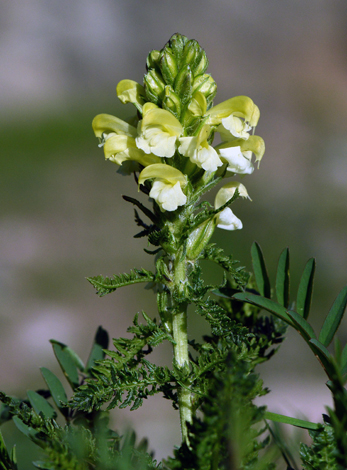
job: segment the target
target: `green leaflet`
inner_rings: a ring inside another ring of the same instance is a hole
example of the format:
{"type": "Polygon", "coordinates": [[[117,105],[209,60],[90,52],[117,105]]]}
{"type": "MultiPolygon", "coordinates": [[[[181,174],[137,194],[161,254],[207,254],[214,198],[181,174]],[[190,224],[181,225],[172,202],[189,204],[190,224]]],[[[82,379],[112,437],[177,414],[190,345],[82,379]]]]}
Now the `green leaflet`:
{"type": "Polygon", "coordinates": [[[55,403],[58,408],[63,414],[65,416],[67,415],[68,409],[62,404],[67,402],[67,397],[63,386],[60,381],[56,376],[56,375],[46,368],[42,367],[40,370],[43,377],[51,393],[53,399],[55,403]]]}
{"type": "Polygon", "coordinates": [[[87,280],[97,289],[97,294],[101,297],[112,292],[121,287],[138,283],[147,282],[153,282],[155,279],[155,275],[151,272],[144,269],[134,269],[130,271],[130,274],[126,273],[118,275],[114,275],[113,278],[99,276],[87,278],[87,280]]]}
{"type": "Polygon", "coordinates": [[[314,353],[320,361],[330,379],[333,380],[334,372],[333,357],[323,344],[322,344],[317,340],[312,338],[309,342],[311,348],[314,353]]]}
{"type": "Polygon", "coordinates": [[[321,425],[319,424],[295,418],[290,417],[280,414],[274,413],[267,411],[265,411],[265,413],[264,418],[272,421],[286,424],[290,424],[294,426],[302,428],[311,430],[315,430],[319,428],[321,425]]]}
{"type": "Polygon", "coordinates": [[[297,294],[296,311],[306,319],[308,318],[309,313],[311,305],[312,294],[315,269],[315,259],[311,258],[306,264],[301,278],[297,294]]]}
{"type": "Polygon", "coordinates": [[[328,346],[331,342],[338,328],[343,316],[347,303],[347,285],[339,293],[328,314],[319,335],[319,340],[324,346],[328,346]]]}
{"type": "Polygon", "coordinates": [[[41,415],[42,413],[45,418],[52,419],[56,418],[57,414],[56,412],[49,402],[43,397],[36,392],[31,390],[30,389],[27,393],[30,403],[34,409],[37,414],[41,415]]]}
{"type": "Polygon", "coordinates": [[[241,301],[250,303],[266,310],[278,317],[287,323],[291,326],[293,326],[293,320],[288,316],[287,311],[284,307],[270,299],[249,293],[238,293],[233,296],[233,299],[241,301]]]}
{"type": "Polygon", "coordinates": [[[302,335],[306,342],[309,342],[310,339],[316,339],[316,336],[313,329],[309,323],[300,315],[297,312],[289,310],[287,312],[288,315],[291,319],[293,321],[294,325],[301,335],[302,335]]]}
{"type": "Polygon", "coordinates": [[[277,269],[276,280],[276,295],[278,303],[283,306],[287,308],[289,301],[289,249],[285,248],[282,252],[280,256],[277,269]]]}
{"type": "Polygon", "coordinates": [[[260,295],[261,295],[267,298],[271,298],[271,290],[270,283],[266,268],[265,261],[263,256],[262,251],[258,243],[254,242],[252,245],[251,250],[252,261],[255,278],[260,295]]]}
{"type": "Polygon", "coordinates": [[[107,348],[109,341],[109,337],[107,331],[100,326],[99,326],[94,339],[94,343],[87,362],[86,369],[88,372],[94,366],[96,361],[100,361],[105,357],[105,353],[103,350],[107,348]]]}
{"type": "Polygon", "coordinates": [[[76,354],[69,347],[64,344],[54,340],[49,340],[52,344],[54,353],[65,376],[73,389],[75,389],[79,384],[79,379],[77,367],[76,362],[76,354]]]}
{"type": "Polygon", "coordinates": [[[25,435],[31,439],[33,439],[34,438],[36,433],[35,429],[30,426],[26,425],[18,416],[14,416],[13,419],[13,421],[18,429],[25,435]]]}

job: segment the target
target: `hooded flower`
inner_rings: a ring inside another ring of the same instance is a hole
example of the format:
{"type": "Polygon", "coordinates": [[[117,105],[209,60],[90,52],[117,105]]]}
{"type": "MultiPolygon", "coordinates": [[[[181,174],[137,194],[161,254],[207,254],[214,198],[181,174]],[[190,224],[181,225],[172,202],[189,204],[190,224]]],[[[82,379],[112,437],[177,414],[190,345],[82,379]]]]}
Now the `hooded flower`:
{"type": "Polygon", "coordinates": [[[214,148],[208,144],[207,139],[210,134],[211,130],[210,126],[204,125],[197,136],[189,137],[180,137],[180,143],[179,152],[188,158],[199,167],[208,172],[212,172],[216,171],[218,167],[222,166],[223,164],[214,148]]]}
{"type": "Polygon", "coordinates": [[[232,119],[230,119],[231,123],[228,124],[230,116],[242,117],[252,128],[256,126],[260,116],[259,109],[250,98],[243,96],[237,96],[223,102],[211,108],[208,112],[208,118],[206,123],[212,125],[220,125],[223,121],[227,124],[225,128],[233,127],[232,119]]]}
{"type": "Polygon", "coordinates": [[[157,163],[161,160],[153,154],[146,155],[142,150],[137,148],[136,145],[135,139],[137,132],[136,128],[114,116],[105,114],[100,114],[95,117],[92,124],[95,134],[101,141],[101,145],[104,149],[105,158],[119,165],[128,160],[139,162],[143,166],[147,166],[154,163],[157,163]]]}
{"type": "Polygon", "coordinates": [[[139,111],[142,112],[142,107],[146,101],[144,99],[145,95],[145,91],[143,86],[132,80],[126,79],[127,80],[122,80],[118,83],[116,91],[119,99],[123,104],[130,103],[134,104],[139,111]]]}
{"type": "MultiPolygon", "coordinates": [[[[247,191],[244,185],[238,182],[230,182],[221,188],[218,192],[215,199],[215,208],[217,209],[224,205],[228,201],[233,198],[237,189],[239,194],[242,197],[250,199],[247,191]]],[[[237,218],[230,208],[226,206],[226,208],[216,215],[217,223],[217,227],[227,230],[233,230],[242,229],[243,226],[241,220],[237,218]]]]}
{"type": "Polygon", "coordinates": [[[147,167],[140,173],[138,182],[140,184],[144,183],[147,179],[154,179],[149,196],[156,201],[162,211],[173,211],[186,203],[187,199],[186,195],[183,193],[182,189],[186,186],[187,182],[186,177],[178,170],[168,165],[158,163],[160,164],[154,164],[147,167]]]}
{"type": "Polygon", "coordinates": [[[251,174],[254,170],[254,166],[252,162],[252,153],[254,153],[259,166],[259,164],[265,152],[265,144],[262,138],[258,136],[251,136],[246,140],[240,138],[229,141],[231,142],[226,142],[217,146],[216,149],[222,161],[228,163],[227,170],[233,173],[240,174],[251,174]]]}
{"type": "Polygon", "coordinates": [[[125,135],[130,136],[135,138],[137,134],[137,129],[124,121],[114,116],[107,114],[98,114],[93,120],[92,125],[96,138],[103,139],[109,134],[125,135]]]}
{"type": "Polygon", "coordinates": [[[104,144],[104,148],[105,158],[119,165],[128,160],[135,161],[146,167],[146,166],[160,162],[160,158],[152,154],[147,155],[140,149],[136,148],[136,143],[134,138],[126,135],[109,134],[106,139],[104,144]]]}
{"type": "Polygon", "coordinates": [[[183,127],[175,116],[168,111],[157,107],[152,104],[148,107],[147,104],[143,107],[143,119],[139,124],[139,135],[136,139],[136,143],[137,147],[143,150],[147,154],[152,153],[160,157],[172,157],[176,150],[176,142],[178,138],[183,132],[183,127]]]}

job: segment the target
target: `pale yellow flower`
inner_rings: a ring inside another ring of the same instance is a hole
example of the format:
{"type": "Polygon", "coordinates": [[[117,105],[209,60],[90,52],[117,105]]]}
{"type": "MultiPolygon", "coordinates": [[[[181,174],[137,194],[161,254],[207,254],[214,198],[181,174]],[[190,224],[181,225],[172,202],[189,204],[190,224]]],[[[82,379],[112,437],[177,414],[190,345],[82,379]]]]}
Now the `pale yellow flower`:
{"type": "Polygon", "coordinates": [[[148,179],[154,179],[149,196],[156,201],[162,211],[173,211],[186,203],[187,199],[186,195],[184,194],[182,190],[187,184],[187,178],[179,170],[168,165],[162,164],[154,164],[147,167],[140,173],[138,183],[143,184],[148,179]]]}
{"type": "Polygon", "coordinates": [[[156,107],[152,107],[144,114],[143,119],[139,124],[139,135],[136,139],[136,143],[137,147],[143,150],[147,154],[152,153],[160,157],[171,157],[175,154],[176,148],[176,142],[178,138],[183,132],[183,127],[174,115],[166,110],[156,107]]]}
{"type": "Polygon", "coordinates": [[[147,155],[140,149],[136,148],[136,143],[134,138],[126,135],[109,134],[106,139],[104,144],[104,148],[105,158],[119,165],[128,160],[136,161],[145,167],[152,164],[160,162],[160,158],[152,154],[147,155]]]}
{"type": "Polygon", "coordinates": [[[236,96],[217,105],[212,107],[207,113],[208,117],[206,124],[215,125],[221,124],[222,120],[232,115],[234,116],[241,117],[252,127],[256,126],[258,122],[260,114],[259,109],[249,97],[243,96],[236,96]]]}
{"type": "Polygon", "coordinates": [[[251,136],[246,140],[240,138],[218,145],[216,149],[222,161],[228,163],[227,170],[233,173],[240,174],[251,174],[254,170],[254,166],[252,162],[252,153],[254,153],[256,158],[255,161],[259,164],[265,152],[265,144],[263,139],[258,136],[251,136]]]}
{"type": "MultiPolygon", "coordinates": [[[[250,199],[247,191],[244,185],[238,182],[230,182],[222,187],[217,193],[215,200],[215,208],[217,209],[224,205],[228,201],[234,196],[237,189],[241,197],[250,199]]],[[[217,227],[227,230],[233,230],[242,229],[243,225],[241,220],[237,217],[229,207],[227,207],[216,215],[217,227]]]]}
{"type": "Polygon", "coordinates": [[[102,138],[111,133],[114,133],[118,135],[125,135],[130,136],[135,138],[137,134],[137,129],[124,121],[114,116],[107,114],[99,114],[93,119],[92,126],[95,134],[97,138],[102,138]]]}
{"type": "Polygon", "coordinates": [[[211,130],[210,126],[204,125],[197,136],[189,137],[183,137],[179,138],[180,144],[178,151],[183,155],[189,158],[191,162],[195,163],[198,167],[203,169],[208,172],[212,172],[216,171],[218,167],[222,166],[223,164],[214,148],[208,144],[207,139],[210,134],[211,130]]]}
{"type": "Polygon", "coordinates": [[[120,101],[124,104],[129,102],[135,105],[138,110],[142,113],[142,107],[146,101],[144,99],[145,95],[145,91],[142,85],[132,80],[127,79],[119,82],[116,89],[117,95],[120,101]]]}

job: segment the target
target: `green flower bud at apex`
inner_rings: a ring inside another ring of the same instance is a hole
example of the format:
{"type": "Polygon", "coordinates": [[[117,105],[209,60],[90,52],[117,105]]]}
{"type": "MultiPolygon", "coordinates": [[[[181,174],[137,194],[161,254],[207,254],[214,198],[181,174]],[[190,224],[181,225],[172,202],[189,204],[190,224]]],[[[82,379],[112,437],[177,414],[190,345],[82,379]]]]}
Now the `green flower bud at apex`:
{"type": "Polygon", "coordinates": [[[170,51],[169,48],[165,48],[160,56],[159,63],[161,73],[165,81],[168,85],[172,85],[174,81],[178,71],[177,62],[174,56],[170,51]]]}
{"type": "Polygon", "coordinates": [[[171,48],[173,52],[177,58],[181,58],[185,45],[188,41],[187,37],[178,33],[176,33],[170,38],[169,43],[171,48]]]}
{"type": "Polygon", "coordinates": [[[168,85],[168,86],[165,87],[165,95],[163,99],[162,106],[165,109],[171,112],[178,120],[180,119],[181,111],[181,102],[179,96],[173,91],[172,87],[168,85]]]}
{"type": "Polygon", "coordinates": [[[160,75],[156,70],[152,69],[144,76],[144,84],[146,96],[148,100],[156,104],[160,104],[162,100],[164,93],[165,84],[160,75]]]}
{"type": "MultiPolygon", "coordinates": [[[[196,40],[189,40],[186,44],[184,48],[183,55],[183,64],[191,65],[190,66],[192,71],[194,75],[196,74],[196,70],[198,65],[200,65],[201,60],[203,56],[203,51],[202,49],[196,40]]],[[[207,69],[207,64],[206,67],[207,69]]]]}
{"type": "Polygon", "coordinates": [[[193,93],[198,91],[204,95],[206,99],[208,107],[211,104],[217,92],[217,85],[211,75],[207,74],[199,75],[194,79],[192,89],[193,93]]]}
{"type": "Polygon", "coordinates": [[[186,103],[190,100],[192,93],[192,87],[193,75],[189,65],[185,65],[180,71],[176,77],[173,88],[174,90],[182,100],[182,103],[186,103]]]}
{"type": "Polygon", "coordinates": [[[207,70],[209,62],[208,61],[207,56],[204,50],[202,49],[199,62],[196,63],[194,71],[194,75],[205,74],[203,73],[207,70]]]}
{"type": "Polygon", "coordinates": [[[159,63],[160,55],[160,51],[156,50],[152,50],[148,55],[146,60],[146,64],[147,70],[154,69],[152,68],[159,70],[159,63]]]}

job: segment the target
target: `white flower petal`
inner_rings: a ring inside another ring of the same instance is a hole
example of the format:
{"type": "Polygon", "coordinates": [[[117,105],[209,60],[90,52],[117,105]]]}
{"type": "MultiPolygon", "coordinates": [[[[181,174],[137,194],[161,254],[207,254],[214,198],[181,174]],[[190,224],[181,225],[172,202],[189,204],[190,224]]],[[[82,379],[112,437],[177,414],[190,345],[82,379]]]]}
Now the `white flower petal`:
{"type": "Polygon", "coordinates": [[[230,208],[225,208],[224,210],[220,212],[217,216],[217,227],[223,229],[231,231],[234,230],[242,229],[243,225],[241,220],[236,217],[230,208]]]}
{"type": "Polygon", "coordinates": [[[179,182],[173,185],[160,181],[156,180],[153,184],[149,196],[154,199],[155,199],[158,204],[162,210],[173,211],[186,203],[187,198],[184,194],[182,190],[179,182]]]}
{"type": "Polygon", "coordinates": [[[205,171],[212,172],[216,171],[218,167],[222,166],[223,164],[218,155],[215,149],[207,143],[207,140],[202,141],[199,145],[198,141],[198,137],[184,137],[179,139],[181,144],[178,150],[183,155],[190,158],[191,162],[195,163],[198,167],[204,169],[205,171]]]}
{"type": "Polygon", "coordinates": [[[250,159],[245,156],[241,151],[241,146],[231,147],[221,148],[217,150],[222,160],[226,161],[228,164],[227,170],[239,174],[250,174],[254,172],[254,167],[250,159]]]}
{"type": "Polygon", "coordinates": [[[249,131],[251,130],[251,126],[245,121],[231,114],[231,115],[226,118],[222,119],[222,123],[218,129],[223,139],[224,137],[226,141],[231,139],[226,136],[228,131],[232,136],[246,140],[249,138],[249,131]]]}

